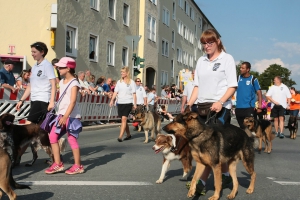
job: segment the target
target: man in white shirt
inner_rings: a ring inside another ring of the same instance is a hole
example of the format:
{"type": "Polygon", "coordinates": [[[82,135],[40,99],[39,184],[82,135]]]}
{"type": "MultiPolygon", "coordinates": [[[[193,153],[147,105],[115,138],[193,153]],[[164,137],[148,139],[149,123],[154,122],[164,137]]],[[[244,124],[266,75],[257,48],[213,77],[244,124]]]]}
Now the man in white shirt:
{"type": "Polygon", "coordinates": [[[148,95],[147,102],[149,110],[150,111],[154,112],[154,106],[156,99],[156,90],[153,88],[152,88],[148,95]]]}
{"type": "MultiPolygon", "coordinates": [[[[189,102],[193,89],[194,88],[193,81],[189,81],[185,86],[183,93],[181,106],[181,113],[183,113],[184,112],[186,103],[189,102]]],[[[198,112],[197,109],[197,103],[198,101],[196,100],[191,108],[192,111],[194,112],[198,112]]],[[[194,81],[194,71],[192,71],[192,78],[194,81]]]]}
{"type": "Polygon", "coordinates": [[[283,138],[285,137],[283,133],[284,123],[284,115],[285,109],[289,109],[290,106],[291,94],[288,88],[285,84],[282,83],[282,80],[280,76],[276,76],[274,79],[274,85],[270,87],[266,95],[267,99],[271,101],[272,103],[271,108],[271,115],[274,119],[274,124],[275,130],[277,137],[283,138]],[[279,123],[280,132],[278,132],[278,125],[279,123]]]}

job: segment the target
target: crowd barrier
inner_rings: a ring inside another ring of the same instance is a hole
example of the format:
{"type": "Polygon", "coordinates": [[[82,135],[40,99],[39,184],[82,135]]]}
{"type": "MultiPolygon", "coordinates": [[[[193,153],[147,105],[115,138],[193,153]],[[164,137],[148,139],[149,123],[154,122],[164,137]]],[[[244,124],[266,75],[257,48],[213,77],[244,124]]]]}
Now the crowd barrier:
{"type": "MultiPolygon", "coordinates": [[[[117,112],[117,107],[115,106],[110,107],[109,105],[110,99],[106,96],[102,95],[96,96],[91,94],[87,94],[83,96],[78,92],[77,99],[77,104],[81,112],[81,121],[103,121],[118,120],[120,119],[117,112]]],[[[19,100],[22,96],[25,90],[21,89],[14,92],[14,93],[10,90],[4,88],[0,88],[0,114],[9,113],[15,115],[15,119],[21,124],[25,123],[26,118],[29,114],[30,108],[30,99],[29,97],[24,101],[22,107],[18,112],[15,107],[19,100]]],[[[158,99],[157,104],[158,106],[165,105],[168,112],[174,115],[180,113],[180,109],[181,105],[180,101],[176,100],[162,99],[158,99]]],[[[57,92],[56,96],[56,100],[58,99],[59,95],[57,92]]]]}

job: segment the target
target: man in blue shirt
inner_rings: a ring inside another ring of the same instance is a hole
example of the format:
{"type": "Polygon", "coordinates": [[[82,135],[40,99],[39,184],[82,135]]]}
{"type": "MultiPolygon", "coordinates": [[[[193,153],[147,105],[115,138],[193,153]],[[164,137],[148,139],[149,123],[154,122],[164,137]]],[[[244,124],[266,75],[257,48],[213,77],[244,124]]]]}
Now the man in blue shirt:
{"type": "Polygon", "coordinates": [[[0,80],[1,86],[7,89],[9,89],[13,92],[15,92],[16,88],[14,87],[15,83],[16,83],[15,78],[12,72],[15,64],[11,59],[7,59],[4,63],[4,67],[0,69],[0,80]]]}
{"type": "Polygon", "coordinates": [[[258,80],[254,76],[250,74],[251,66],[252,65],[248,62],[243,62],[241,66],[240,67],[240,74],[238,78],[238,86],[236,92],[236,108],[235,110],[236,118],[240,127],[240,128],[244,129],[243,120],[244,122],[245,117],[249,117],[251,116],[256,117],[255,105],[256,99],[256,94],[258,98],[258,102],[257,113],[258,113],[262,111],[261,109],[262,95],[260,86],[258,80]]]}

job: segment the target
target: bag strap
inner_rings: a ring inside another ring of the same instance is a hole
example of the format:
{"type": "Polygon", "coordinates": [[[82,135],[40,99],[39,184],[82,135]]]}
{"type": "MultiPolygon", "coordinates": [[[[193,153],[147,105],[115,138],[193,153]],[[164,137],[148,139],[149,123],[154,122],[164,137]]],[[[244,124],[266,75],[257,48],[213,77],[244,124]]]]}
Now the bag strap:
{"type": "Polygon", "coordinates": [[[68,88],[73,81],[77,79],[75,77],[74,79],[70,81],[70,82],[66,88],[57,101],[54,106],[50,111],[51,112],[55,109],[56,105],[61,101],[64,95],[65,95],[68,88]]]}

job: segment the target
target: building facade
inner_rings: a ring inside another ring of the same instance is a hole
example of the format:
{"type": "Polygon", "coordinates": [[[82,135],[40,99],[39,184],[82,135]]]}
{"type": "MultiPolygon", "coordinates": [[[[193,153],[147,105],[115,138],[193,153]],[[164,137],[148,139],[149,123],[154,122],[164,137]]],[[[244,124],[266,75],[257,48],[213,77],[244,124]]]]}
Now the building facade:
{"type": "Polygon", "coordinates": [[[2,62],[9,57],[14,57],[20,64],[15,70],[19,71],[23,68],[28,68],[34,64],[29,45],[39,40],[47,44],[49,51],[46,57],[50,62],[53,58],[60,58],[66,56],[73,57],[77,62],[77,71],[90,70],[97,78],[102,75],[116,80],[120,78],[120,69],[124,66],[133,67],[132,57],[134,53],[138,56],[145,59],[144,63],[145,67],[141,69],[138,77],[142,79],[143,84],[149,87],[156,85],[159,93],[162,85],[179,84],[179,70],[184,69],[194,70],[198,58],[203,54],[199,39],[202,32],[213,26],[201,11],[194,0],[72,0],[65,1],[61,0],[29,0],[25,1],[16,0],[14,8],[8,11],[7,7],[11,7],[13,3],[6,1],[1,2],[0,12],[4,20],[0,20],[0,26],[5,27],[1,33],[0,48],[0,57],[2,62]]]}

